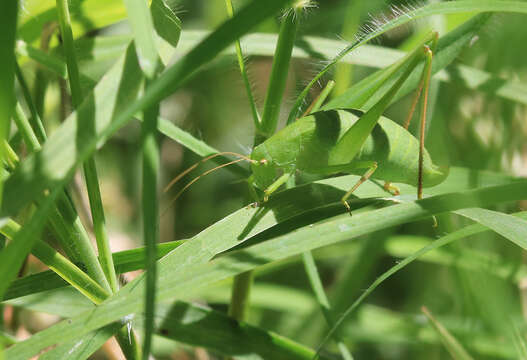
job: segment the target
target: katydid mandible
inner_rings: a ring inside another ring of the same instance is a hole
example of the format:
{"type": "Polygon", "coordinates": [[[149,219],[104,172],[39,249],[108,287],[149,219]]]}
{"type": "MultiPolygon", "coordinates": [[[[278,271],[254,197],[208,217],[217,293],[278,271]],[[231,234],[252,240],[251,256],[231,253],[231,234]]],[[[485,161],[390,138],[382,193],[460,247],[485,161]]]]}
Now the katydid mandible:
{"type": "MultiPolygon", "coordinates": [[[[429,81],[431,74],[432,50],[426,43],[406,58],[400,67],[407,65],[403,73],[381,99],[366,112],[350,109],[319,111],[316,107],[311,114],[302,117],[279,131],[259,145],[255,147],[249,157],[234,153],[218,153],[202,159],[200,163],[220,155],[229,154],[240,158],[204,173],[187,184],[176,196],[173,201],[177,199],[185,189],[200,178],[219,168],[241,161],[250,161],[252,173],[249,179],[249,185],[253,195],[257,197],[254,187],[260,189],[263,193],[264,202],[298,170],[314,174],[329,175],[339,173],[346,173],[362,175],[361,179],[340,199],[347,210],[351,211],[347,200],[359,185],[371,177],[377,179],[386,181],[385,190],[398,192],[389,182],[399,182],[416,186],[418,199],[422,198],[422,188],[436,185],[446,179],[447,171],[433,164],[430,156],[424,148],[424,137],[429,81]],[[381,115],[412,72],[423,59],[424,61],[423,71],[405,128],[381,115]],[[406,130],[421,94],[423,99],[420,114],[420,139],[418,140],[406,130]]],[[[182,173],[167,186],[165,191],[186,174],[196,167],[197,163],[182,173]]]]}

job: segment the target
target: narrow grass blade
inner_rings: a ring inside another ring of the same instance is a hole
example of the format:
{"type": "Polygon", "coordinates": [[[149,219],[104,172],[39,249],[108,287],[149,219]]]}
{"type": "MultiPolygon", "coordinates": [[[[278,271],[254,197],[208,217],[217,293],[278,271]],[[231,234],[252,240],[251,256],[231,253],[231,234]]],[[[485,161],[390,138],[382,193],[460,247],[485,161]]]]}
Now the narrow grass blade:
{"type": "Polygon", "coordinates": [[[473,359],[454,336],[437,320],[424,305],[421,309],[431,323],[433,327],[437,332],[446,348],[454,360],[473,360],[473,359]]]}
{"type": "MultiPolygon", "coordinates": [[[[346,40],[354,39],[359,29],[361,19],[362,9],[364,5],[363,2],[358,1],[348,2],[342,27],[341,36],[346,40]]],[[[335,94],[333,95],[341,95],[345,90],[349,88],[352,80],[353,70],[352,64],[341,63],[336,67],[334,79],[336,83],[335,94]]]]}
{"type": "Polygon", "coordinates": [[[457,211],[455,213],[459,214],[477,222],[493,230],[523,249],[527,251],[527,241],[526,237],[527,231],[527,221],[523,219],[506,214],[490,210],[478,208],[470,208],[457,211]]]}
{"type": "MultiPolygon", "coordinates": [[[[106,291],[80,269],[46,243],[42,241],[36,241],[35,245],[33,248],[32,253],[40,260],[61,277],[96,304],[99,304],[111,295],[106,291]]],[[[20,229],[18,224],[11,220],[4,226],[0,227],[0,232],[12,240],[20,229]]]]}
{"type": "MultiPolygon", "coordinates": [[[[245,61],[243,55],[241,47],[240,40],[236,38],[235,44],[236,54],[238,63],[240,70],[241,75],[243,80],[252,114],[255,129],[258,129],[260,125],[260,116],[258,112],[252,91],[251,86],[245,65],[245,61]]],[[[225,0],[227,11],[229,17],[233,17],[234,11],[231,0],[225,0]]]]}
{"type": "MultiPolygon", "coordinates": [[[[155,300],[157,277],[156,252],[156,245],[159,241],[159,212],[158,193],[157,191],[159,179],[160,161],[159,147],[156,138],[157,120],[159,113],[159,105],[154,105],[144,111],[144,120],[142,124],[142,154],[143,162],[142,176],[143,240],[145,247],[145,265],[147,284],[145,291],[145,331],[143,339],[143,346],[142,351],[144,360],[147,360],[150,354],[151,343],[154,330],[155,300]]],[[[148,80],[145,87],[148,88],[148,80]]]]}
{"type": "MultiPolygon", "coordinates": [[[[143,359],[147,360],[150,355],[154,325],[156,285],[157,280],[156,261],[156,245],[159,240],[159,214],[157,189],[160,164],[159,155],[159,149],[156,138],[157,120],[159,113],[159,104],[153,104],[143,110],[144,118],[141,131],[142,153],[142,198],[143,240],[146,252],[145,261],[146,278],[145,301],[145,321],[142,352],[143,359]]],[[[145,84],[145,91],[147,91],[161,66],[154,40],[154,27],[151,15],[145,1],[125,0],[134,35],[134,39],[140,66],[147,80],[145,84]]],[[[158,6],[166,6],[162,3],[153,4],[153,9],[162,10],[158,6]]],[[[162,14],[163,17],[169,14],[162,14]]]]}
{"type": "MultiPolygon", "coordinates": [[[[304,252],[302,255],[304,266],[311,286],[324,317],[328,325],[331,327],[334,322],[332,317],[330,304],[323,287],[313,256],[311,252],[304,252]]],[[[339,335],[335,333],[334,338],[336,342],[343,359],[348,360],[352,360],[353,358],[351,354],[339,335]]]]}
{"type": "Polygon", "coordinates": [[[32,99],[29,88],[17,61],[15,64],[16,77],[21,88],[24,99],[32,117],[29,118],[32,129],[40,143],[44,143],[47,138],[42,122],[38,114],[37,109],[32,99]]]}
{"type": "MultiPolygon", "coordinates": [[[[85,178],[96,239],[99,250],[104,277],[98,280],[101,286],[110,291],[115,292],[117,289],[117,282],[112,261],[108,237],[106,233],[103,207],[100,192],[95,160],[93,157],[89,157],[84,164],[84,172],[85,178]]],[[[80,83],[80,78],[74,45],[68,4],[68,0],[56,0],[59,24],[64,46],[70,88],[73,107],[78,110],[83,100],[83,96],[80,83]]]]}
{"type": "MultiPolygon", "coordinates": [[[[67,286],[67,283],[64,281],[52,271],[45,271],[27,276],[13,281],[4,296],[4,300],[12,299],[49,290],[67,286]]],[[[144,269],[145,259],[145,248],[137,248],[135,249],[112,253],[117,274],[137,270],[144,269]]],[[[174,241],[156,245],[158,259],[182,244],[184,241],[174,241]]]]}
{"type": "Polygon", "coordinates": [[[259,127],[256,129],[255,146],[261,143],[275,132],[278,123],[278,119],[282,102],[286,83],[289,71],[289,66],[294,42],[298,25],[300,9],[293,8],[288,10],[282,20],[271,71],[269,83],[267,90],[262,117],[259,127]]]}
{"type": "Polygon", "coordinates": [[[128,18],[134,33],[134,39],[140,67],[147,78],[152,78],[156,71],[158,58],[158,54],[153,36],[153,23],[150,11],[145,1],[125,0],[124,2],[127,8],[128,18]]]}
{"type": "MultiPolygon", "coordinates": [[[[17,25],[18,9],[19,5],[18,1],[13,0],[7,2],[0,13],[0,106],[0,143],[6,141],[10,132],[10,128],[11,116],[14,110],[15,102],[14,82],[15,64],[15,55],[14,50],[17,25]]],[[[3,194],[3,187],[4,179],[0,177],[0,204],[2,204],[3,194]]],[[[5,160],[4,147],[0,147],[0,165],[5,160]]]]}

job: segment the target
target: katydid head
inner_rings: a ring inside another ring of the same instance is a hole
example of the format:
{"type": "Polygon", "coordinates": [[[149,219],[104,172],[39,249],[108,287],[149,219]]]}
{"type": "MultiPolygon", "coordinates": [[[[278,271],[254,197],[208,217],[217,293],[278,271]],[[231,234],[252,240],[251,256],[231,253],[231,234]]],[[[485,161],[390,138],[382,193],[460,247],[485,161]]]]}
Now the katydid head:
{"type": "Polygon", "coordinates": [[[254,184],[259,189],[263,190],[273,183],[277,176],[277,169],[271,157],[268,153],[265,143],[263,143],[255,147],[251,155],[251,168],[253,175],[254,184]]]}

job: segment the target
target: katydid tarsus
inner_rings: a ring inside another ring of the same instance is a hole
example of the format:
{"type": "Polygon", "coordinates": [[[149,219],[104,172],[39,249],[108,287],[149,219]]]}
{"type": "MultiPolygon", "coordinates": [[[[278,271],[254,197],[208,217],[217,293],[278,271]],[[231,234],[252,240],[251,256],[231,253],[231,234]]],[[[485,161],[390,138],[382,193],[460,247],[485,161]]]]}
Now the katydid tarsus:
{"type": "MultiPolygon", "coordinates": [[[[296,120],[254,148],[249,157],[234,153],[222,153],[239,157],[233,162],[250,161],[252,174],[249,178],[249,186],[254,197],[266,202],[271,194],[283,185],[298,170],[313,174],[328,175],[343,173],[363,175],[340,200],[349,212],[350,210],[347,200],[360,185],[371,177],[377,179],[386,181],[385,189],[396,193],[398,190],[389,182],[399,182],[417,186],[417,197],[422,199],[422,188],[435,185],[446,179],[446,170],[434,165],[424,146],[424,137],[429,83],[430,79],[433,51],[437,38],[436,34],[399,63],[394,65],[394,73],[403,72],[380,100],[366,112],[350,109],[318,111],[318,106],[313,107],[310,114],[296,120]],[[399,125],[381,115],[412,72],[421,62],[425,63],[405,127],[399,125]],[[420,113],[420,139],[418,140],[406,130],[412,117],[419,98],[423,98],[420,113]],[[259,196],[255,188],[263,191],[263,196],[259,196]]],[[[171,182],[166,189],[170,187],[185,174],[195,168],[195,164],[171,182]]],[[[213,169],[194,179],[179,192],[174,200],[190,185],[213,169]]],[[[203,159],[200,163],[220,155],[215,154],[203,159]]]]}

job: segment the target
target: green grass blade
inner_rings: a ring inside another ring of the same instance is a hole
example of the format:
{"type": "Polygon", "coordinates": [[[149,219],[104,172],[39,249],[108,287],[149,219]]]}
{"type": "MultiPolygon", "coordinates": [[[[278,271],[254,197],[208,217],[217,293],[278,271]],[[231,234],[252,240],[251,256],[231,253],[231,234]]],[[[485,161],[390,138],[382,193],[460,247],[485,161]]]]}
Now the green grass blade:
{"type": "MultiPolygon", "coordinates": [[[[40,292],[60,288],[68,285],[61,278],[51,271],[45,271],[27,276],[13,281],[4,296],[5,300],[13,299],[40,292]]],[[[135,249],[112,253],[117,274],[137,270],[144,269],[145,259],[145,248],[137,248],[135,249]]],[[[156,245],[158,259],[182,244],[184,241],[174,241],[156,245]]]]}
{"type": "MultiPolygon", "coordinates": [[[[339,201],[342,196],[349,188],[349,183],[354,183],[360,178],[356,176],[341,176],[320,181],[316,183],[303,185],[284,193],[278,193],[269,200],[273,212],[259,213],[257,218],[259,221],[257,226],[244,236],[253,236],[293,217],[304,214],[309,210],[339,201]]],[[[207,261],[212,255],[230,248],[227,244],[229,237],[227,230],[236,226],[242,231],[247,220],[244,216],[246,210],[242,209],[228,217],[224,221],[213,226],[191,239],[193,246],[187,249],[187,255],[192,257],[193,262],[207,261]],[[206,237],[213,233],[228,234],[224,237],[217,237],[217,243],[206,242],[206,237]],[[207,256],[203,257],[194,255],[206,248],[207,256]]],[[[426,189],[427,195],[439,195],[453,192],[464,191],[477,187],[481,188],[514,183],[520,180],[505,175],[489,172],[476,172],[466,169],[453,167],[446,181],[435,187],[426,189]]],[[[66,285],[65,283],[48,272],[43,272],[14,281],[6,295],[6,299],[22,296],[35,292],[46,290],[66,285]]],[[[120,273],[144,268],[144,248],[138,248],[133,250],[125,251],[113,254],[116,271],[120,273]]],[[[363,198],[380,197],[388,195],[382,188],[372,182],[367,182],[357,189],[355,194],[363,198]]],[[[182,240],[170,243],[157,244],[159,258],[163,256],[176,247],[182,244],[182,240]]],[[[396,184],[403,194],[414,194],[416,188],[403,184],[396,184]]],[[[339,206],[338,211],[343,209],[339,206]]]]}
{"type": "MultiPolygon", "coordinates": [[[[57,239],[68,256],[72,261],[85,267],[89,275],[102,285],[106,282],[106,278],[93,250],[89,237],[74,209],[67,192],[59,195],[57,203],[53,208],[49,218],[49,223],[56,235],[57,239]]],[[[41,147],[39,141],[32,128],[20,105],[17,102],[14,119],[16,124],[28,149],[32,152],[38,151],[41,147]]]]}
{"type": "MultiPolygon", "coordinates": [[[[349,41],[355,37],[359,29],[360,23],[361,10],[364,5],[361,1],[355,1],[353,2],[349,2],[347,6],[342,27],[341,35],[344,39],[349,41]]],[[[351,64],[341,63],[336,66],[334,79],[336,83],[336,86],[334,95],[341,95],[345,90],[349,88],[352,80],[353,72],[353,68],[351,64]]]]}
{"type": "Polygon", "coordinates": [[[126,6],[128,15],[128,21],[130,22],[133,32],[135,45],[140,67],[147,78],[152,78],[156,72],[158,57],[158,53],[154,42],[153,33],[154,35],[152,17],[146,2],[145,1],[125,0],[124,2],[126,6]]]}
{"type": "MultiPolygon", "coordinates": [[[[142,150],[143,164],[142,177],[143,181],[142,186],[143,230],[143,236],[145,247],[145,265],[147,284],[145,291],[145,331],[143,339],[143,346],[142,351],[144,360],[148,360],[150,353],[151,343],[154,330],[155,298],[157,278],[156,253],[156,245],[159,241],[159,211],[158,194],[157,190],[159,181],[160,161],[159,147],[156,138],[157,120],[159,113],[159,105],[154,105],[144,111],[144,120],[142,124],[142,150]]],[[[148,81],[146,88],[148,88],[148,81]]]]}
{"type": "Polygon", "coordinates": [[[523,249],[527,249],[527,240],[525,236],[527,233],[527,221],[510,215],[490,210],[478,208],[466,209],[456,211],[456,213],[475,221],[493,230],[523,249]]]}
{"type": "Polygon", "coordinates": [[[38,114],[37,109],[32,99],[29,88],[17,61],[15,65],[16,76],[26,103],[31,114],[30,121],[31,126],[39,142],[43,144],[47,138],[42,122],[38,114]]]}
{"type": "Polygon", "coordinates": [[[81,360],[87,359],[96,351],[112,336],[119,331],[122,326],[120,323],[114,323],[87,334],[80,339],[73,341],[64,343],[46,352],[39,356],[39,360],[54,360],[58,359],[81,360]]]}
{"type": "MultiPolygon", "coordinates": [[[[71,2],[72,29],[75,36],[79,37],[93,30],[104,27],[119,21],[126,17],[126,11],[122,0],[109,0],[105,1],[95,0],[87,0],[81,1],[75,0],[71,2]]],[[[41,37],[42,30],[47,23],[57,21],[57,16],[54,0],[44,0],[40,1],[28,1],[24,2],[24,11],[21,12],[20,25],[18,31],[19,37],[30,44],[36,41],[41,37]]]]}
{"type": "MultiPolygon", "coordinates": [[[[486,206],[501,202],[514,201],[527,198],[527,180],[522,180],[509,185],[496,186],[430,197],[419,201],[407,202],[375,210],[358,213],[351,217],[346,213],[321,223],[299,229],[290,233],[283,234],[243,249],[226,254],[208,263],[193,265],[193,259],[210,256],[215,253],[209,249],[202,250],[197,253],[193,250],[194,242],[188,242],[159,261],[159,284],[157,297],[159,301],[180,296],[187,296],[216,282],[255,268],[269,262],[276,261],[320,247],[351,239],[370,232],[429,217],[434,214],[471,207],[486,206]],[[175,277],[174,273],[181,275],[175,277]]],[[[66,341],[108,324],[122,317],[140,310],[144,305],[142,294],[144,290],[144,276],[140,276],[119,291],[111,300],[93,310],[53,326],[41,332],[38,336],[19,343],[7,350],[6,354],[12,359],[24,359],[55,343],[59,339],[66,341]]],[[[201,233],[210,241],[217,241],[219,237],[226,236],[229,240],[222,240],[224,246],[228,248],[239,244],[240,225],[244,227],[243,222],[235,229],[231,226],[227,234],[214,232],[211,237],[201,233]]],[[[249,222],[258,209],[243,209],[243,217],[249,222]]],[[[338,201],[335,205],[343,208],[338,201]]]]}
{"type": "Polygon", "coordinates": [[[289,67],[293,46],[295,40],[299,19],[301,9],[292,8],[288,10],[284,17],[283,17],[277,42],[268,86],[261,121],[256,131],[255,141],[254,145],[258,145],[271,136],[276,130],[279,115],[289,71],[289,67]]]}
{"type": "MultiPolygon", "coordinates": [[[[330,338],[331,334],[337,330],[340,325],[364,300],[368,296],[381,284],[390,277],[417,259],[433,250],[437,249],[458,240],[487,231],[490,227],[479,225],[471,225],[447,235],[420,249],[404,259],[377,278],[361,295],[361,296],[346,309],[335,324],[328,333],[319,346],[320,350],[330,338]]],[[[463,209],[455,212],[477,221],[481,219],[482,224],[487,219],[490,225],[495,225],[489,219],[492,215],[489,210],[479,209],[463,209]]],[[[521,221],[521,226],[525,226],[525,220],[527,217],[527,212],[518,213],[513,216],[507,215],[506,223],[510,224],[516,221],[521,221]],[[510,218],[515,219],[513,222],[510,218]]],[[[514,232],[515,225],[509,227],[505,226],[498,226],[501,232],[508,234],[511,232],[510,227],[514,232]]]]}
{"type": "Polygon", "coordinates": [[[427,308],[423,306],[421,309],[431,323],[433,327],[437,332],[446,348],[454,360],[471,360],[473,359],[454,336],[433,316],[427,308]]]}
{"type": "MultiPolygon", "coordinates": [[[[464,247],[457,249],[456,253],[442,249],[435,249],[433,252],[425,254],[419,257],[419,261],[441,266],[458,268],[477,272],[481,272],[498,277],[513,284],[518,284],[527,274],[527,267],[523,265],[518,266],[512,262],[508,262],[506,257],[489,254],[484,251],[478,251],[464,247]]],[[[405,258],[409,256],[433,242],[432,238],[417,236],[398,235],[388,238],[384,245],[384,250],[386,254],[396,258],[405,258]]],[[[479,233],[488,233],[493,231],[481,225],[479,233]]],[[[526,220],[527,214],[521,213],[512,214],[526,220]]],[[[348,298],[346,303],[350,303],[348,298]]]]}
{"type": "MultiPolygon", "coordinates": [[[[242,78],[246,91],[250,107],[254,125],[257,130],[260,125],[260,116],[258,112],[252,91],[251,86],[247,72],[243,55],[241,47],[240,40],[236,39],[235,43],[236,55],[242,78]]],[[[229,17],[233,17],[234,11],[231,0],[225,0],[227,11],[229,17]]]]}
{"type": "MultiPolygon", "coordinates": [[[[93,157],[89,157],[84,164],[84,172],[92,217],[97,244],[100,253],[101,263],[104,267],[100,269],[104,272],[104,277],[95,279],[108,291],[116,292],[117,288],[117,282],[114,271],[108,237],[106,233],[103,207],[101,198],[95,161],[93,157]]],[[[68,4],[67,0],[56,0],[59,24],[64,47],[73,107],[77,110],[83,101],[83,96],[80,84],[80,78],[74,45],[68,4]]]]}
{"type": "Polygon", "coordinates": [[[4,294],[10,283],[18,273],[18,271],[24,260],[40,237],[41,232],[47,220],[47,216],[52,209],[57,198],[62,192],[62,188],[57,188],[46,197],[39,202],[40,206],[34,213],[28,222],[15,235],[12,240],[0,253],[0,275],[4,281],[0,282],[0,298],[3,298],[4,294]]]}
{"type": "MultiPolygon", "coordinates": [[[[14,111],[15,101],[14,83],[15,63],[15,55],[14,50],[17,25],[18,9],[19,5],[18,1],[13,0],[8,2],[4,7],[0,15],[0,108],[0,144],[7,140],[10,133],[10,127],[11,117],[14,111]]],[[[4,179],[0,178],[0,204],[2,204],[3,194],[3,187],[4,179]]],[[[0,164],[2,164],[5,157],[3,145],[0,149],[0,164]]]]}
{"type": "MultiPolygon", "coordinates": [[[[304,252],[302,255],[303,263],[311,286],[324,317],[329,327],[331,327],[334,322],[332,317],[330,304],[323,287],[313,256],[311,252],[304,252]]],[[[336,342],[343,359],[348,360],[352,360],[353,358],[351,354],[339,335],[335,333],[334,338],[336,342]]]]}
{"type": "MultiPolygon", "coordinates": [[[[33,248],[32,253],[52,270],[65,280],[80,292],[95,303],[99,304],[111,295],[101,287],[92,279],[76,266],[46,243],[42,241],[37,241],[33,248]]],[[[14,238],[16,233],[20,230],[20,226],[12,220],[0,228],[0,232],[10,239],[14,238]]]]}
{"type": "MultiPolygon", "coordinates": [[[[231,318],[217,311],[184,302],[178,301],[171,307],[163,306],[163,313],[158,312],[156,316],[160,317],[159,326],[159,333],[163,336],[181,342],[206,348],[226,356],[241,357],[250,357],[262,359],[291,360],[311,359],[314,353],[311,349],[275,333],[241,322],[233,323],[231,318]],[[200,319],[200,321],[187,322],[183,319],[189,319],[189,315],[192,319],[200,319]]],[[[324,360],[330,357],[323,357],[324,360]]]]}
{"type": "MultiPolygon", "coordinates": [[[[159,149],[156,138],[157,120],[159,113],[159,104],[153,104],[143,110],[144,118],[141,131],[142,151],[142,196],[143,240],[146,249],[145,264],[146,275],[145,304],[145,321],[142,352],[143,359],[147,360],[150,354],[154,329],[155,300],[157,276],[156,265],[156,245],[159,241],[159,212],[157,188],[160,164],[159,155],[159,149]]],[[[145,91],[147,91],[160,67],[160,63],[154,39],[154,29],[152,17],[145,1],[124,0],[125,2],[134,34],[134,41],[140,66],[147,80],[145,84],[145,91]]],[[[152,4],[156,8],[160,6],[152,4]]]]}

